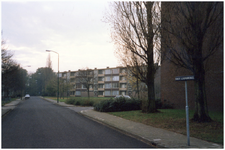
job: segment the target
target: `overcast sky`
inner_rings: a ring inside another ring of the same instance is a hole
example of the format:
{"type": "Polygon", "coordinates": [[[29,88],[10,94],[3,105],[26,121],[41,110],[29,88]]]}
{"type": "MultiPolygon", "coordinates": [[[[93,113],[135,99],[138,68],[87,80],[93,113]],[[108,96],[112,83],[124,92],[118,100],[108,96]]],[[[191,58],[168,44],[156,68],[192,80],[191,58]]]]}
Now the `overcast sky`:
{"type": "MultiPolygon", "coordinates": [[[[111,41],[110,32],[110,26],[102,21],[105,13],[109,5],[107,1],[76,1],[71,1],[10,1],[2,1],[1,5],[2,13],[1,11],[2,21],[1,27],[3,32],[2,37],[6,42],[8,49],[12,51],[14,55],[12,58],[30,73],[34,73],[39,67],[46,67],[46,61],[49,53],[45,50],[52,50],[59,53],[59,72],[71,70],[73,71],[87,67],[92,69],[97,68],[115,67],[118,66],[118,62],[114,54],[114,46],[111,41]],[[32,67],[27,67],[29,65],[32,67]]],[[[54,53],[51,53],[52,67],[56,73],[58,70],[58,55],[54,53]]]]}

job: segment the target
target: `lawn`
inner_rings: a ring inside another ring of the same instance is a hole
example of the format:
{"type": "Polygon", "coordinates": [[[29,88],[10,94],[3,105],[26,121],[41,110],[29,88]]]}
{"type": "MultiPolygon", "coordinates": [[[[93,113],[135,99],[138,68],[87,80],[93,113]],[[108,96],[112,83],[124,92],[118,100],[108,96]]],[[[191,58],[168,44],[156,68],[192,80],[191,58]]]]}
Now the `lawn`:
{"type": "MultiPolygon", "coordinates": [[[[151,114],[142,113],[141,111],[134,111],[112,112],[108,113],[110,114],[124,118],[128,120],[130,120],[148,125],[150,125],[154,127],[161,128],[186,135],[186,119],[185,110],[173,109],[159,109],[160,112],[151,114]]],[[[220,144],[223,144],[223,113],[213,112],[209,112],[210,117],[213,119],[213,122],[205,123],[197,123],[190,120],[190,136],[193,137],[220,144]]],[[[195,112],[190,110],[190,115],[188,116],[192,117],[194,113],[195,112]]]]}

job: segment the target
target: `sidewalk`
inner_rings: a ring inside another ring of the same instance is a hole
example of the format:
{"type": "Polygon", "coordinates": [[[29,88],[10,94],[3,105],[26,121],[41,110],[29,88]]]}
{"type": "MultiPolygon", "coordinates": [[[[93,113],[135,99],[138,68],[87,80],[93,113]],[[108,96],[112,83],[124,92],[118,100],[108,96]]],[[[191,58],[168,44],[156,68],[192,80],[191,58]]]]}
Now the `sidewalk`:
{"type": "MultiPolygon", "coordinates": [[[[176,133],[162,129],[153,127],[139,123],[131,121],[115,116],[105,113],[100,112],[93,110],[93,107],[77,107],[73,105],[69,105],[64,103],[65,102],[59,102],[58,105],[60,105],[66,107],[75,111],[87,117],[97,121],[103,123],[134,137],[145,142],[150,143],[155,146],[161,148],[219,148],[223,149],[223,146],[218,144],[209,142],[202,140],[196,138],[190,137],[190,146],[187,146],[187,137],[184,135],[176,133]]],[[[57,104],[56,100],[54,100],[43,98],[44,99],[57,104]]]]}
{"type": "Polygon", "coordinates": [[[22,100],[20,99],[16,99],[18,100],[15,100],[9,103],[4,105],[3,107],[2,105],[2,116],[3,116],[7,113],[14,109],[22,100]]]}

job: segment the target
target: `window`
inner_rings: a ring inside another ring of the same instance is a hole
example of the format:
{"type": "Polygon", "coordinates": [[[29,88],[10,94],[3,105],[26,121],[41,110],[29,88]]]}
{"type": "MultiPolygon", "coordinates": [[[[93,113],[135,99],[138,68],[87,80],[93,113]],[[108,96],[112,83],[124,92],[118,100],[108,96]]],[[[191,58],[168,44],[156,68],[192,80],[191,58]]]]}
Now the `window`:
{"type": "Polygon", "coordinates": [[[119,95],[119,91],[112,91],[112,95],[114,96],[119,95]]]}
{"type": "Polygon", "coordinates": [[[111,69],[107,69],[106,71],[105,69],[105,74],[111,74],[111,69]]]}
{"type": "Polygon", "coordinates": [[[99,83],[98,88],[104,88],[104,84],[100,84],[99,83]]]}
{"type": "Polygon", "coordinates": [[[75,95],[79,95],[77,96],[81,95],[81,91],[77,91],[76,90],[75,95]]]}
{"type": "Polygon", "coordinates": [[[66,73],[63,73],[62,76],[65,77],[66,77],[66,73]]]}
{"type": "Polygon", "coordinates": [[[86,89],[86,85],[84,84],[82,84],[82,89],[86,89]]]}
{"type": "Polygon", "coordinates": [[[111,77],[110,76],[106,76],[108,77],[105,77],[105,81],[111,81],[111,77]]]}
{"type": "Polygon", "coordinates": [[[89,84],[89,89],[92,89],[93,87],[92,83],[90,86],[89,84]]]}
{"type": "Polygon", "coordinates": [[[105,96],[111,96],[111,91],[105,91],[105,96]]]}
{"type": "Polygon", "coordinates": [[[119,74],[119,69],[112,69],[113,74],[119,74]]]}
{"type": "Polygon", "coordinates": [[[126,71],[123,67],[121,70],[120,68],[120,73],[126,73],[126,71]]]}
{"type": "Polygon", "coordinates": [[[98,74],[104,74],[103,71],[104,70],[98,70],[98,74]]]}
{"type": "Polygon", "coordinates": [[[112,80],[115,81],[119,81],[119,76],[113,76],[112,80]]]}
{"type": "Polygon", "coordinates": [[[75,79],[73,78],[74,79],[70,79],[70,82],[75,82],[75,79]]]}
{"type": "Polygon", "coordinates": [[[70,75],[71,76],[75,76],[75,72],[71,72],[70,75]]]}
{"type": "Polygon", "coordinates": [[[126,95],[126,91],[120,91],[120,95],[126,95]]]}
{"type": "Polygon", "coordinates": [[[104,81],[104,77],[98,77],[98,81],[104,81]]]}
{"type": "Polygon", "coordinates": [[[98,91],[98,95],[104,95],[104,91],[98,91]]]}
{"type": "Polygon", "coordinates": [[[85,74],[89,75],[93,75],[93,71],[87,71],[87,73],[85,74]]]}
{"type": "Polygon", "coordinates": [[[123,81],[127,80],[126,79],[124,76],[120,76],[120,80],[123,81]]]}
{"type": "Polygon", "coordinates": [[[111,88],[111,83],[106,83],[105,86],[105,88],[111,88]]]}
{"type": "Polygon", "coordinates": [[[81,88],[81,84],[76,84],[77,89],[78,88],[81,88]]]}
{"type": "Polygon", "coordinates": [[[88,78],[89,83],[90,82],[93,82],[93,78],[88,78]]]}
{"type": "Polygon", "coordinates": [[[112,88],[119,88],[119,84],[117,83],[112,83],[112,88]]]}
{"type": "Polygon", "coordinates": [[[120,86],[120,88],[126,88],[126,83],[121,83],[120,86]]]}

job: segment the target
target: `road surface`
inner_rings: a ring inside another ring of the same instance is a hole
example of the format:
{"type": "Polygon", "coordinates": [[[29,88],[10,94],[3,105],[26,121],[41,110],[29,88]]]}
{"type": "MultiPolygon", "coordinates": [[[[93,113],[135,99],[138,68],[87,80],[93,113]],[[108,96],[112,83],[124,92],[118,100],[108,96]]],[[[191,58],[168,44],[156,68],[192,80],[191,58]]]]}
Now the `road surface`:
{"type": "Polygon", "coordinates": [[[110,128],[87,118],[79,114],[72,110],[65,107],[59,106],[44,100],[38,97],[31,97],[30,99],[22,102],[11,112],[2,118],[2,148],[149,148],[150,146],[144,143],[110,128]]]}

